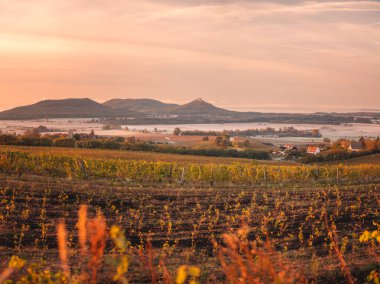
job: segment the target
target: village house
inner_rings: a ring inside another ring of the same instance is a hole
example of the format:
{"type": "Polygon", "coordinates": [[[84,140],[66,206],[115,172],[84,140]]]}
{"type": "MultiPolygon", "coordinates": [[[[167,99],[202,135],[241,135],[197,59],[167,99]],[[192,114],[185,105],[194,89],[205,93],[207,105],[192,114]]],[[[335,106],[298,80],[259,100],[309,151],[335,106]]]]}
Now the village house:
{"type": "Polygon", "coordinates": [[[342,147],[350,151],[354,152],[358,152],[363,150],[363,146],[361,142],[351,141],[341,141],[340,144],[342,147]]]}
{"type": "Polygon", "coordinates": [[[351,143],[350,141],[344,140],[340,142],[341,147],[346,148],[344,149],[348,149],[350,147],[351,143]]]}
{"type": "Polygon", "coordinates": [[[297,147],[295,145],[291,144],[285,144],[279,148],[283,149],[281,150],[289,150],[289,151],[293,150],[297,150],[297,147]]]}
{"type": "Polygon", "coordinates": [[[316,146],[309,146],[307,149],[307,154],[309,154],[316,155],[320,153],[321,151],[320,147],[316,146]]]}
{"type": "Polygon", "coordinates": [[[359,142],[351,142],[349,147],[348,148],[349,151],[358,152],[358,151],[362,151],[363,149],[363,147],[361,143],[359,142]]]}

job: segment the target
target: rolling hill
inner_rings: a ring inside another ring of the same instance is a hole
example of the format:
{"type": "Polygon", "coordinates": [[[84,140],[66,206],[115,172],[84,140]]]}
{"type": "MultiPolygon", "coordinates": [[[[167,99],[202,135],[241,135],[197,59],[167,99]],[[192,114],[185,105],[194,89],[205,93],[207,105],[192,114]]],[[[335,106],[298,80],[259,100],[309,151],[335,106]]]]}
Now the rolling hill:
{"type": "Polygon", "coordinates": [[[175,104],[169,104],[161,102],[157,100],[149,99],[113,99],[108,101],[104,103],[105,106],[110,107],[114,109],[119,109],[132,110],[138,112],[161,114],[173,115],[192,115],[197,116],[201,115],[220,116],[228,116],[239,113],[216,107],[200,98],[186,104],[181,105],[175,104]]]}
{"type": "Polygon", "coordinates": [[[164,103],[160,101],[152,99],[112,99],[107,101],[102,105],[115,109],[127,109],[138,112],[162,112],[163,110],[167,110],[179,106],[176,104],[170,104],[164,103]]]}
{"type": "Polygon", "coordinates": [[[186,104],[181,105],[164,103],[157,100],[149,99],[113,99],[101,104],[87,98],[81,99],[46,100],[27,106],[17,107],[13,109],[0,112],[0,120],[19,120],[53,118],[99,118],[108,123],[141,124],[159,124],[220,123],[268,122],[275,123],[288,123],[329,124],[352,123],[371,123],[371,119],[377,119],[376,115],[369,115],[370,118],[363,120],[362,116],[357,116],[352,114],[338,113],[320,113],[308,114],[274,113],[244,112],[232,111],[217,107],[199,98],[186,104]]]}
{"type": "Polygon", "coordinates": [[[44,100],[31,105],[23,106],[0,112],[0,120],[19,120],[34,119],[57,118],[103,118],[124,117],[142,118],[147,116],[147,114],[166,115],[171,115],[201,117],[205,116],[212,117],[228,117],[239,114],[239,112],[229,111],[215,106],[200,99],[195,100],[189,103],[183,105],[163,103],[157,100],[149,99],[113,99],[101,104],[87,98],[81,99],[44,100]]]}
{"type": "Polygon", "coordinates": [[[225,109],[219,108],[205,101],[200,98],[197,99],[187,104],[186,104],[171,108],[167,111],[171,114],[184,115],[197,115],[220,116],[230,116],[235,115],[240,113],[238,112],[230,111],[225,109]]]}
{"type": "Polygon", "coordinates": [[[87,98],[83,99],[74,99],[52,100],[46,100],[30,105],[19,107],[9,110],[4,111],[0,113],[0,119],[11,120],[50,118],[88,118],[111,117],[121,113],[87,98]]]}

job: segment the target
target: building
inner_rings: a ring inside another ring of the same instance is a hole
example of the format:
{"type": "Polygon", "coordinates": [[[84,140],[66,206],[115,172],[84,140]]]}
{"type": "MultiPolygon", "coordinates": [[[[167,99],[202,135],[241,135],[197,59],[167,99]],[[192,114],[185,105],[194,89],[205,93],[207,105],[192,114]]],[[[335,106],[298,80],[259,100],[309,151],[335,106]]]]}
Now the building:
{"type": "Polygon", "coordinates": [[[284,148],[287,150],[297,150],[297,147],[295,145],[291,144],[284,144],[284,148]]]}
{"type": "Polygon", "coordinates": [[[350,141],[344,140],[340,142],[341,147],[346,148],[344,149],[348,149],[350,147],[351,143],[350,141]]]}
{"type": "Polygon", "coordinates": [[[362,151],[363,149],[363,147],[361,143],[359,142],[351,142],[349,147],[348,148],[349,151],[358,152],[358,151],[362,151]]]}
{"type": "Polygon", "coordinates": [[[320,153],[321,151],[320,147],[316,146],[309,146],[307,149],[307,154],[309,154],[316,155],[320,153]]]}

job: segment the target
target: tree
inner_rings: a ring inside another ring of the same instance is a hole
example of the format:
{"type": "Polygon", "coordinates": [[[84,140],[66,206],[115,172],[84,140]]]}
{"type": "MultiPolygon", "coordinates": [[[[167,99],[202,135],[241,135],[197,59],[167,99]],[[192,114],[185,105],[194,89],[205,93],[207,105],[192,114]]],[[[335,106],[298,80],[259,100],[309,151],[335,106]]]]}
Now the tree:
{"type": "Polygon", "coordinates": [[[125,138],[123,137],[116,137],[115,140],[117,143],[121,143],[125,142],[125,138]]]}
{"type": "Polygon", "coordinates": [[[365,139],[362,135],[359,140],[359,141],[361,144],[364,149],[366,145],[366,143],[365,139]]]}
{"type": "Polygon", "coordinates": [[[75,133],[73,136],[73,137],[76,141],[80,141],[81,139],[81,135],[79,133],[75,133]]]}
{"type": "Polygon", "coordinates": [[[245,140],[243,143],[243,147],[245,148],[249,148],[250,147],[250,143],[249,140],[245,140]]]}
{"type": "Polygon", "coordinates": [[[231,146],[232,144],[230,140],[229,135],[224,135],[222,136],[217,136],[215,139],[215,144],[219,146],[225,146],[223,147],[231,146]]]}
{"type": "Polygon", "coordinates": [[[1,135],[0,136],[0,145],[16,145],[18,143],[18,139],[15,135],[3,134],[1,135]]]}
{"type": "Polygon", "coordinates": [[[71,148],[75,147],[76,141],[75,139],[71,138],[62,137],[60,138],[59,138],[54,141],[54,145],[57,147],[64,147],[71,148]]]}
{"type": "Polygon", "coordinates": [[[223,141],[223,137],[221,136],[217,136],[215,139],[215,144],[217,145],[221,145],[223,141]]]}
{"type": "Polygon", "coordinates": [[[376,140],[367,140],[366,143],[366,150],[372,151],[376,150],[377,143],[376,140]]]}
{"type": "Polygon", "coordinates": [[[173,135],[179,136],[181,133],[182,132],[180,128],[176,127],[173,132],[173,135]]]}
{"type": "Polygon", "coordinates": [[[39,129],[38,128],[34,128],[30,130],[29,130],[24,133],[24,136],[35,137],[40,137],[39,129]]]}
{"type": "Polygon", "coordinates": [[[95,138],[95,134],[93,128],[90,133],[90,137],[93,138],[95,138]]]}
{"type": "Polygon", "coordinates": [[[321,135],[318,129],[313,129],[312,132],[312,137],[320,137],[321,135]]]}
{"type": "Polygon", "coordinates": [[[127,142],[131,144],[135,144],[137,141],[136,137],[132,136],[127,138],[127,142]]]}

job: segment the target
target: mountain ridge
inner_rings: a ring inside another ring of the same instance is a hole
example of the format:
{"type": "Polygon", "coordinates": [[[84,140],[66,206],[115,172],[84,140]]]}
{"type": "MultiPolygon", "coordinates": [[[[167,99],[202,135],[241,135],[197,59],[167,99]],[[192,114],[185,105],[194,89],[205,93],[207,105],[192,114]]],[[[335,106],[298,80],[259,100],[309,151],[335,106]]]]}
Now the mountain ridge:
{"type": "Polygon", "coordinates": [[[151,99],[147,98],[139,99],[133,99],[129,98],[127,99],[112,99],[105,102],[102,104],[104,105],[114,109],[128,109],[139,112],[149,112],[157,110],[163,110],[171,108],[178,106],[178,104],[174,104],[164,103],[158,100],[151,99]]]}
{"type": "Polygon", "coordinates": [[[46,100],[29,105],[18,107],[8,110],[0,112],[0,120],[17,120],[63,118],[94,118],[104,123],[125,124],[186,124],[235,123],[258,122],[280,123],[295,124],[293,123],[326,124],[355,123],[376,123],[380,122],[380,113],[374,113],[368,118],[364,118],[362,113],[357,114],[353,113],[340,114],[328,113],[301,114],[285,113],[238,112],[217,107],[207,102],[200,98],[181,105],[164,103],[157,100],[147,99],[116,99],[108,101],[103,104],[94,101],[88,98],[76,99],[46,100]]]}
{"type": "Polygon", "coordinates": [[[208,115],[223,116],[227,116],[235,114],[237,114],[240,112],[236,112],[217,107],[212,104],[205,101],[201,98],[192,101],[186,104],[180,105],[174,108],[169,110],[172,114],[193,115],[208,115]]]}
{"type": "Polygon", "coordinates": [[[70,99],[50,100],[43,100],[31,105],[22,106],[0,112],[0,119],[11,120],[35,119],[44,118],[88,118],[109,117],[115,115],[115,112],[111,109],[88,98],[68,98],[70,99]]]}
{"type": "Polygon", "coordinates": [[[164,103],[160,101],[152,99],[111,99],[102,104],[94,101],[88,98],[67,98],[69,99],[43,100],[30,105],[22,106],[0,112],[0,119],[7,120],[21,120],[32,119],[55,118],[100,118],[123,117],[131,116],[138,117],[146,116],[147,114],[166,115],[210,116],[223,116],[236,114],[240,113],[224,109],[219,108],[199,98],[183,105],[164,103]]]}

